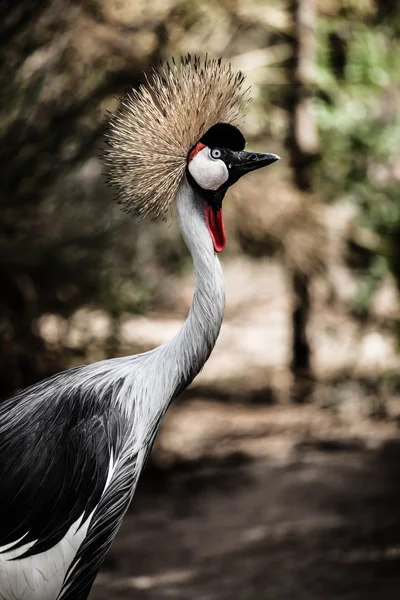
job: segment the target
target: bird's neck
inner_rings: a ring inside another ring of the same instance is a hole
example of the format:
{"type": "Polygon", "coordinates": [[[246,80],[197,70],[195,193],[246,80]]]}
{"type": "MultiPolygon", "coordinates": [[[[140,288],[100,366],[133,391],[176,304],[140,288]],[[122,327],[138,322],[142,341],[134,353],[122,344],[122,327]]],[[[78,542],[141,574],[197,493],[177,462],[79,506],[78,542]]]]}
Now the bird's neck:
{"type": "Polygon", "coordinates": [[[176,370],[175,387],[173,393],[174,397],[184,389],[200,371],[210,355],[219,334],[223,318],[225,303],[225,297],[223,277],[220,262],[215,253],[209,232],[206,224],[202,200],[184,178],[179,188],[176,200],[178,221],[185,242],[192,256],[195,273],[195,289],[192,303],[188,317],[181,330],[166,346],[169,357],[176,370]]]}

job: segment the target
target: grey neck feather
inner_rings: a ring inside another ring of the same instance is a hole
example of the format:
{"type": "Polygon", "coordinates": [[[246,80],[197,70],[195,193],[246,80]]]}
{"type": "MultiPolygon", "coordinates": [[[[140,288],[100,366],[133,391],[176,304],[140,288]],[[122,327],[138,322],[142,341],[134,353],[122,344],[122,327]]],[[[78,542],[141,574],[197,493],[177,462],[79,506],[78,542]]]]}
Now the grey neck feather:
{"type": "MultiPolygon", "coordinates": [[[[100,397],[111,389],[114,401],[128,414],[132,425],[129,451],[146,452],[158,427],[160,419],[167,409],[172,399],[188,385],[204,366],[216,342],[222,323],[225,304],[224,286],[221,265],[214,251],[210,235],[206,225],[203,207],[203,201],[184,178],[180,185],[176,199],[178,220],[183,237],[193,258],[196,282],[193,300],[187,320],[174,338],[159,347],[139,355],[122,357],[95,363],[84,369],[81,377],[72,381],[78,386],[93,390],[100,397]]],[[[138,470],[141,464],[139,460],[138,470]]]]}
{"type": "Polygon", "coordinates": [[[174,365],[175,377],[173,396],[175,396],[186,387],[201,370],[208,358],[216,342],[222,323],[225,305],[225,297],[223,277],[220,263],[214,250],[210,235],[206,225],[203,207],[203,201],[184,178],[181,183],[177,195],[176,201],[178,221],[185,242],[192,256],[194,265],[196,284],[192,304],[187,320],[177,335],[164,346],[163,351],[164,357],[169,359],[165,364],[174,365]]]}

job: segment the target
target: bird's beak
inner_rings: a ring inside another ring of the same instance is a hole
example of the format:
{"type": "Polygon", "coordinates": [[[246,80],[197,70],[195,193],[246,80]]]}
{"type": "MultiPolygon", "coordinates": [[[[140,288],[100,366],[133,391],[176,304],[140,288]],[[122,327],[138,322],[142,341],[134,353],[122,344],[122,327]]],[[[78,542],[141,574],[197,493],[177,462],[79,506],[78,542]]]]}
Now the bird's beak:
{"type": "Polygon", "coordinates": [[[234,183],[242,176],[247,173],[271,164],[280,159],[280,157],[274,154],[268,153],[255,153],[244,151],[229,151],[225,159],[230,175],[230,184],[234,183]]]}
{"type": "Polygon", "coordinates": [[[242,175],[273,163],[281,158],[274,154],[268,154],[254,153],[243,151],[235,151],[228,149],[224,149],[223,159],[228,169],[229,177],[225,184],[215,191],[213,197],[205,202],[205,213],[206,223],[212,239],[215,251],[220,252],[224,249],[226,242],[226,238],[222,212],[222,203],[225,193],[229,186],[233,185],[242,175]]]}

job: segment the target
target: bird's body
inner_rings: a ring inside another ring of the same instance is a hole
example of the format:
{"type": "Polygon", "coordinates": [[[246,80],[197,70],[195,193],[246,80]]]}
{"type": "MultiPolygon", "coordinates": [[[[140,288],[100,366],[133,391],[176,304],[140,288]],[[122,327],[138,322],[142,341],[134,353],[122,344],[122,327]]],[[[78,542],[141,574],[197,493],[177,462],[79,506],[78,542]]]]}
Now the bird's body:
{"type": "MultiPolygon", "coordinates": [[[[225,301],[221,267],[215,251],[225,240],[220,208],[211,208],[209,203],[231,176],[236,179],[230,171],[235,159],[234,153],[227,149],[229,164],[204,153],[206,138],[203,133],[203,142],[199,142],[189,156],[189,168],[181,177],[176,193],[177,214],[182,234],[193,258],[196,280],[193,302],[186,322],[174,338],[160,347],[143,354],[108,360],[60,373],[21,392],[0,406],[0,600],[86,600],[102,562],[133,496],[139,476],[150,450],[160,422],[170,403],[197,375],[212,351],[221,327],[225,301]],[[211,176],[207,176],[207,159],[210,163],[211,176]]],[[[277,158],[272,155],[259,155],[267,165],[277,158]]],[[[239,151],[241,166],[244,153],[239,151]]]]}
{"type": "Polygon", "coordinates": [[[3,493],[0,499],[0,514],[9,516],[0,525],[0,600],[53,600],[57,598],[66,577],[60,599],[80,600],[86,597],[98,569],[132,497],[138,478],[151,446],[160,421],[174,396],[188,385],[201,368],[212,350],[221,327],[224,305],[224,293],[221,268],[201,213],[195,209],[190,220],[186,219],[186,213],[195,202],[195,194],[185,180],[180,187],[177,199],[178,215],[196,266],[200,272],[190,315],[177,336],[159,348],[140,355],[113,359],[74,369],[59,374],[26,390],[0,407],[0,453],[10,458],[0,464],[0,479],[3,493]],[[197,236],[190,235],[193,227],[197,236]]]}

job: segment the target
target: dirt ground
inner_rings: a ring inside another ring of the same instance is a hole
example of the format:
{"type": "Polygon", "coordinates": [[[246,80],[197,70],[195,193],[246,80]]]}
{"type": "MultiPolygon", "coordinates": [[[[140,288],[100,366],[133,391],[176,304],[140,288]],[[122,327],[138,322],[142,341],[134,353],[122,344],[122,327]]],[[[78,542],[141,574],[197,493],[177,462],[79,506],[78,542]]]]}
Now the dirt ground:
{"type": "Polygon", "coordinates": [[[144,474],[134,501],[90,596],[91,600],[188,598],[199,600],[294,600],[393,600],[400,597],[400,439],[391,439],[370,447],[362,443],[297,444],[283,461],[269,458],[247,459],[238,453],[228,459],[204,461],[163,471],[150,466],[144,474]]]}
{"type": "MultiPolygon", "coordinates": [[[[332,274],[336,301],[328,301],[331,294],[323,277],[313,283],[313,314],[309,328],[317,386],[314,404],[294,407],[288,404],[290,348],[290,295],[284,273],[277,264],[235,260],[224,265],[227,293],[226,316],[219,340],[209,362],[182,399],[174,403],[163,421],[149,466],[142,477],[132,505],[91,593],[90,600],[160,600],[165,598],[213,600],[400,600],[400,391],[385,385],[385,373],[399,373],[395,331],[387,323],[388,315],[398,318],[399,298],[390,282],[377,293],[372,320],[365,326],[351,317],[348,300],[355,288],[349,273],[337,266],[332,274]]],[[[118,352],[126,354],[154,347],[171,338],[182,325],[192,298],[193,277],[169,281],[165,295],[177,300],[164,314],[121,318],[118,331],[118,352]]],[[[50,344],[90,348],[86,362],[103,357],[101,353],[111,326],[106,314],[82,310],[69,325],[50,315],[41,322],[41,333],[50,344]]]]}

